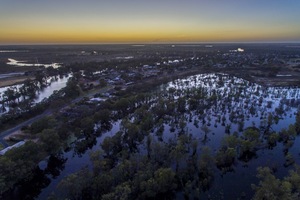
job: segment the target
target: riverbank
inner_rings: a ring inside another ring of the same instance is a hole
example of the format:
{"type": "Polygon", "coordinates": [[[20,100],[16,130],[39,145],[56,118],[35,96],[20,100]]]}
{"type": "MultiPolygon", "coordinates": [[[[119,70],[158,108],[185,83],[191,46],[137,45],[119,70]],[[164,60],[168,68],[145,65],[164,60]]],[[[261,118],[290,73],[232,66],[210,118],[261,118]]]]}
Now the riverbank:
{"type": "Polygon", "coordinates": [[[233,69],[228,69],[224,70],[224,74],[225,73],[238,77],[245,79],[249,81],[254,82],[260,85],[268,87],[279,87],[300,86],[300,73],[299,71],[291,70],[286,70],[273,75],[268,74],[266,71],[258,68],[256,69],[239,69],[241,70],[233,69]]]}
{"type": "Polygon", "coordinates": [[[20,84],[26,80],[28,79],[32,79],[30,80],[35,79],[31,76],[27,76],[21,75],[23,76],[17,76],[4,78],[0,79],[0,87],[4,87],[11,86],[18,84],[20,84]]]}

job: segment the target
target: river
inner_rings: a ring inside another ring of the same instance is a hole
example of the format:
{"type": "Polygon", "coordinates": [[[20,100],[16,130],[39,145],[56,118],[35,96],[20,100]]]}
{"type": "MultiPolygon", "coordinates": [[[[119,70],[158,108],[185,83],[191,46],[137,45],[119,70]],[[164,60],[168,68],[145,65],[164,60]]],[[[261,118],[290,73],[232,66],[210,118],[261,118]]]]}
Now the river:
{"type": "MultiPolygon", "coordinates": [[[[51,96],[56,89],[57,91],[65,87],[68,80],[72,75],[70,74],[62,77],[57,77],[59,78],[55,79],[52,77],[49,78],[47,82],[49,82],[48,83],[47,87],[43,88],[36,94],[36,98],[33,100],[33,104],[36,104],[41,102],[42,100],[51,96]]],[[[2,98],[3,92],[7,90],[9,88],[14,88],[18,90],[22,85],[23,84],[12,85],[14,86],[1,87],[0,90],[0,99],[2,98]]],[[[9,111],[9,107],[4,107],[6,108],[6,112],[0,112],[0,116],[1,115],[9,111]]]]}

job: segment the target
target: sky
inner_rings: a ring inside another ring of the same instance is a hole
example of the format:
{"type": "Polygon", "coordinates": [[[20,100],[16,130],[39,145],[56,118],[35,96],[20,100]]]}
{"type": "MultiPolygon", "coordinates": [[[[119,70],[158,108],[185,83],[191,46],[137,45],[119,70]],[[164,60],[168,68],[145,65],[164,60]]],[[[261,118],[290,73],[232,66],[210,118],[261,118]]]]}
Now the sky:
{"type": "Polygon", "coordinates": [[[205,42],[300,42],[300,0],[184,0],[67,0],[0,0],[0,44],[38,44],[103,43],[171,43],[180,42],[184,43],[205,42]]]}

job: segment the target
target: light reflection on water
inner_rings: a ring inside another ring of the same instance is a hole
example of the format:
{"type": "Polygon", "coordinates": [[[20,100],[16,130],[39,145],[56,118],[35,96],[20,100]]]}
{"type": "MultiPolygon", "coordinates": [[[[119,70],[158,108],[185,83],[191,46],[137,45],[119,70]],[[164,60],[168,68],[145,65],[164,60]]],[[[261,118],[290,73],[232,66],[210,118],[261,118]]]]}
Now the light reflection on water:
{"type": "Polygon", "coordinates": [[[34,103],[38,103],[42,101],[44,98],[48,98],[51,94],[52,95],[55,90],[57,90],[57,91],[65,87],[67,82],[70,77],[70,75],[62,78],[58,78],[58,79],[54,81],[48,86],[41,91],[40,91],[35,100],[34,103]]]}
{"type": "MultiPolygon", "coordinates": [[[[201,87],[204,88],[209,96],[215,94],[219,97],[216,105],[204,110],[204,118],[206,122],[210,122],[208,137],[204,145],[209,146],[215,154],[221,143],[222,138],[226,135],[225,130],[225,126],[215,122],[219,116],[224,116],[226,120],[225,124],[231,124],[230,132],[238,131],[238,124],[229,120],[231,111],[245,116],[244,124],[244,128],[250,127],[254,125],[257,127],[265,125],[269,113],[275,116],[277,107],[282,106],[284,112],[279,121],[271,126],[272,130],[277,132],[287,127],[295,122],[295,114],[300,108],[300,88],[285,88],[273,87],[265,88],[257,84],[251,83],[242,79],[222,74],[201,74],[174,81],[160,88],[164,91],[168,91],[172,88],[176,89],[173,94],[175,100],[183,96],[185,91],[201,87]],[[249,113],[249,107],[254,107],[254,113],[249,113]],[[271,106],[267,105],[272,102],[271,106]]],[[[216,174],[214,184],[210,190],[202,194],[202,198],[207,198],[209,197],[219,199],[235,199],[239,197],[243,194],[246,195],[246,199],[251,199],[253,192],[250,185],[258,182],[256,175],[258,166],[267,166],[276,167],[277,171],[276,176],[281,178],[287,175],[287,170],[283,165],[285,159],[283,151],[284,147],[282,142],[272,149],[263,149],[258,151],[255,158],[246,163],[240,161],[235,163],[234,172],[232,172],[221,175],[216,174]]],[[[194,138],[203,141],[204,134],[201,130],[202,124],[197,115],[193,114],[192,122],[187,122],[188,133],[192,134],[194,138]],[[199,119],[199,129],[193,123],[194,119],[199,119]]],[[[300,145],[300,139],[296,138],[294,146],[289,151],[295,159],[295,163],[299,163],[299,151],[296,147],[300,145]]],[[[167,141],[177,134],[170,132],[170,124],[164,124],[165,132],[162,140],[167,141]]]]}
{"type": "MultiPolygon", "coordinates": [[[[36,94],[36,98],[33,100],[33,104],[35,104],[39,103],[46,98],[50,97],[56,89],[57,91],[65,87],[68,80],[71,76],[72,75],[68,75],[66,76],[60,77],[56,79],[54,79],[50,78],[48,81],[48,86],[47,86],[41,90],[36,94]]],[[[5,91],[10,88],[18,91],[19,89],[23,84],[12,85],[14,86],[1,87],[0,90],[0,99],[1,101],[3,97],[2,96],[5,91]]],[[[5,112],[1,112],[0,110],[0,115],[5,113],[9,111],[9,107],[7,106],[5,106],[6,111],[5,112]]],[[[21,97],[20,99],[22,99],[21,97]]]]}
{"type": "Polygon", "coordinates": [[[51,179],[51,183],[45,188],[43,189],[37,199],[43,200],[47,198],[51,193],[57,189],[57,186],[60,181],[65,177],[72,173],[74,173],[86,166],[90,168],[91,168],[91,164],[89,154],[93,151],[95,151],[99,149],[102,142],[105,138],[106,137],[112,137],[115,133],[119,131],[120,127],[120,120],[114,123],[113,122],[113,126],[111,130],[106,132],[102,134],[102,136],[97,138],[97,142],[96,145],[94,145],[92,149],[89,149],[83,154],[78,155],[72,150],[66,153],[64,153],[64,157],[67,158],[64,169],[57,178],[53,179],[51,179]]]}

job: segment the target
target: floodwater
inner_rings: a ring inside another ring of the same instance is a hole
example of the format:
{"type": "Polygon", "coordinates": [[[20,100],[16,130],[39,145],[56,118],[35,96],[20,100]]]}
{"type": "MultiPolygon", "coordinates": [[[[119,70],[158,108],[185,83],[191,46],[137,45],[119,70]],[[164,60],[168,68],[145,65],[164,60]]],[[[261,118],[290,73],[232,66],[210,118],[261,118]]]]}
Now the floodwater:
{"type": "MultiPolygon", "coordinates": [[[[243,129],[253,126],[260,127],[264,127],[269,114],[281,116],[277,123],[272,124],[271,128],[277,132],[295,122],[295,114],[300,108],[300,88],[292,88],[264,87],[238,78],[229,76],[225,74],[202,74],[173,81],[160,87],[162,94],[160,98],[171,98],[175,101],[194,89],[202,88],[209,97],[216,96],[216,102],[210,106],[205,108],[201,114],[194,111],[184,114],[187,120],[185,130],[198,140],[202,141],[202,145],[197,146],[200,152],[203,146],[207,146],[211,148],[214,155],[220,146],[222,138],[226,135],[225,130],[225,125],[230,125],[230,133],[237,132],[240,136],[242,133],[238,126],[238,121],[243,121],[243,129]],[[205,139],[201,127],[207,126],[209,130],[205,139]]],[[[275,175],[280,178],[288,174],[290,168],[283,165],[285,160],[283,151],[284,147],[283,143],[279,143],[271,149],[267,148],[260,149],[256,152],[256,156],[248,161],[237,160],[234,164],[233,171],[224,173],[217,169],[215,169],[213,184],[210,189],[202,194],[202,199],[236,199],[242,196],[246,199],[251,199],[254,193],[251,188],[251,184],[257,184],[256,171],[257,167],[262,166],[271,166],[276,167],[277,171],[275,175]]],[[[111,136],[120,130],[120,120],[113,123],[112,129],[101,136],[97,138],[95,145],[90,149],[86,150],[84,154],[77,154],[73,148],[61,155],[64,160],[58,167],[60,172],[54,176],[48,173],[47,178],[47,184],[38,188],[38,192],[32,195],[38,199],[46,199],[51,193],[56,191],[58,183],[65,177],[71,173],[73,173],[86,166],[90,168],[91,164],[89,160],[89,156],[90,152],[99,149],[101,143],[106,136],[111,136]]],[[[164,122],[164,132],[161,138],[163,142],[167,142],[172,138],[176,137],[179,128],[175,126],[176,132],[169,131],[174,119],[170,119],[170,121],[164,122]]],[[[300,163],[298,146],[300,145],[300,138],[296,137],[294,144],[288,151],[293,155],[296,163],[300,163]]],[[[46,161],[42,161],[39,166],[43,171],[49,164],[46,161]]],[[[153,96],[153,101],[158,100],[158,96],[153,96]]],[[[62,79],[58,85],[66,84],[62,79]]],[[[177,197],[182,198],[183,196],[179,193],[177,197]]],[[[33,190],[27,190],[27,196],[30,192],[33,190]]],[[[156,137],[154,131],[152,136],[156,137]]],[[[203,105],[206,105],[203,99],[203,105]]]]}
{"type": "Polygon", "coordinates": [[[45,68],[50,67],[57,68],[61,67],[61,63],[53,63],[49,64],[35,63],[27,63],[27,61],[20,61],[10,58],[8,58],[9,61],[5,64],[9,65],[21,67],[27,66],[28,67],[47,67],[45,68]]]}
{"type": "MultiPolygon", "coordinates": [[[[69,74],[69,75],[61,77],[59,77],[56,79],[55,79],[52,77],[48,79],[48,86],[39,91],[36,95],[36,97],[33,101],[33,104],[35,104],[39,103],[46,98],[50,97],[56,89],[57,91],[65,87],[68,80],[71,76],[71,74],[69,74]]],[[[23,85],[21,84],[11,86],[3,87],[0,88],[0,99],[2,98],[3,92],[7,90],[9,88],[13,88],[17,90],[23,85]]],[[[10,111],[9,110],[8,106],[7,108],[6,106],[6,112],[10,111]]],[[[0,115],[4,113],[0,111],[0,115]]]]}
{"type": "MultiPolygon", "coordinates": [[[[172,82],[161,88],[167,92],[170,88],[174,88],[178,91],[183,91],[190,90],[201,87],[205,89],[209,96],[216,95],[221,97],[216,103],[209,108],[204,110],[204,117],[202,114],[200,117],[210,123],[208,137],[205,141],[205,145],[208,146],[216,153],[221,143],[222,138],[225,136],[225,126],[222,126],[218,119],[222,118],[226,119],[224,125],[230,125],[230,133],[237,132],[241,134],[238,129],[239,116],[243,116],[244,128],[250,127],[254,125],[257,127],[261,127],[265,126],[267,116],[271,114],[275,116],[277,108],[282,108],[283,112],[280,120],[272,125],[272,130],[278,132],[284,128],[286,128],[291,124],[295,123],[295,114],[300,108],[300,88],[284,88],[270,87],[266,88],[239,78],[233,77],[223,74],[201,74],[196,76],[192,76],[186,79],[181,79],[172,82]],[[231,113],[234,113],[233,118],[230,120],[231,113]]],[[[262,166],[276,167],[277,171],[276,176],[281,178],[287,175],[288,169],[283,165],[285,160],[284,156],[282,143],[278,143],[273,149],[262,149],[258,151],[256,156],[248,162],[239,161],[234,163],[233,172],[221,173],[216,173],[212,187],[200,196],[205,199],[209,197],[213,199],[236,199],[242,196],[246,199],[251,199],[253,192],[251,188],[251,184],[257,184],[256,171],[257,167],[262,166]]],[[[192,115],[192,122],[187,123],[188,131],[196,138],[203,141],[204,136],[199,129],[193,123],[196,118],[199,121],[199,115],[192,115]]],[[[289,151],[295,159],[295,163],[300,163],[298,146],[300,145],[300,139],[298,136],[289,151]]],[[[171,138],[173,134],[169,132],[164,135],[164,142],[171,138]]],[[[185,92],[174,92],[174,98],[177,99],[185,92]]],[[[164,130],[169,130],[169,124],[167,124],[164,130]]],[[[200,120],[199,127],[203,126],[200,120]]]]}
{"type": "Polygon", "coordinates": [[[47,98],[51,95],[52,95],[55,90],[57,90],[57,91],[65,87],[67,82],[70,77],[70,75],[59,78],[58,79],[51,82],[51,84],[42,90],[40,91],[35,100],[34,103],[38,103],[42,101],[43,99],[47,98]]]}

